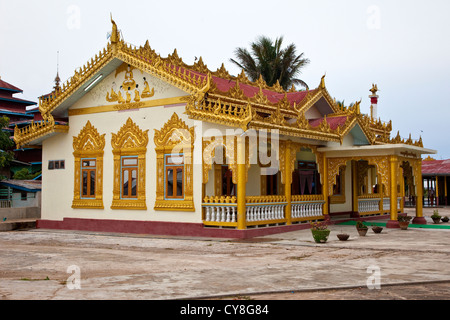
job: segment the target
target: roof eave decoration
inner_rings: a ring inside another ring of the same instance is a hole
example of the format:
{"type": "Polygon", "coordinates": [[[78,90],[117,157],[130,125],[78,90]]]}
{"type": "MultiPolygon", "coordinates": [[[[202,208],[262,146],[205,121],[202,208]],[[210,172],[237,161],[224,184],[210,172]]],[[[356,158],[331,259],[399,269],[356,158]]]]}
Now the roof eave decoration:
{"type": "MultiPolygon", "coordinates": [[[[109,63],[115,58],[119,59],[168,83],[188,93],[185,113],[191,118],[241,128],[245,130],[250,128],[261,129],[277,129],[283,134],[317,140],[342,142],[345,136],[357,122],[371,144],[396,143],[400,139],[390,139],[391,124],[384,124],[360,113],[360,102],[350,107],[340,107],[330,95],[325,84],[325,75],[321,79],[319,86],[315,89],[305,92],[304,96],[289,100],[289,94],[298,94],[293,88],[286,92],[278,82],[273,86],[268,86],[261,76],[256,82],[250,81],[243,71],[236,77],[230,75],[223,65],[213,73],[209,70],[201,57],[192,65],[186,65],[178,55],[176,48],[167,58],[163,58],[151,48],[148,41],[139,48],[126,43],[121,37],[116,24],[111,17],[112,29],[110,43],[84,66],[75,72],[71,78],[47,97],[39,99],[39,110],[43,116],[43,121],[21,129],[16,128],[14,138],[18,147],[53,132],[67,132],[69,126],[58,126],[55,122],[51,113],[74,93],[79,90],[109,63]],[[323,97],[333,111],[325,117],[319,126],[311,127],[309,120],[305,118],[305,112],[323,97]],[[224,92],[218,89],[213,77],[235,82],[233,87],[224,92]],[[347,116],[346,123],[331,129],[326,117],[347,116]],[[241,85],[252,86],[253,97],[246,96],[243,91],[241,85]],[[277,96],[275,103],[273,97],[277,96]]],[[[409,139],[402,143],[422,146],[421,138],[417,143],[409,139]]]]}
{"type": "Polygon", "coordinates": [[[57,125],[52,115],[49,115],[46,120],[36,122],[32,121],[30,125],[20,129],[16,126],[14,130],[14,140],[18,149],[25,145],[34,141],[46,135],[53,133],[66,133],[70,130],[68,125],[57,125]]]}

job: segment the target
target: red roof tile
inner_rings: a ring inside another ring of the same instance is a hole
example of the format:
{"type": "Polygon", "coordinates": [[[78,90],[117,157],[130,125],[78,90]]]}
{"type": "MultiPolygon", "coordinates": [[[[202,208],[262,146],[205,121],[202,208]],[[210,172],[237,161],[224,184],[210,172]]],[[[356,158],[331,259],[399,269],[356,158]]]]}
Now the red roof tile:
{"type": "Polygon", "coordinates": [[[23,92],[23,90],[21,90],[21,89],[14,86],[8,83],[7,82],[0,79],[0,90],[3,89],[5,89],[17,92],[23,92]]]}
{"type": "MultiPolygon", "coordinates": [[[[347,116],[339,116],[337,117],[328,117],[326,118],[327,122],[332,130],[336,130],[338,126],[342,126],[346,122],[347,118],[347,116]]],[[[324,118],[320,118],[316,119],[310,120],[309,121],[310,124],[313,128],[319,126],[323,121],[324,118]]]]}
{"type": "Polygon", "coordinates": [[[422,174],[425,175],[450,175],[450,159],[446,159],[448,160],[437,160],[423,161],[422,164],[422,174]]]}

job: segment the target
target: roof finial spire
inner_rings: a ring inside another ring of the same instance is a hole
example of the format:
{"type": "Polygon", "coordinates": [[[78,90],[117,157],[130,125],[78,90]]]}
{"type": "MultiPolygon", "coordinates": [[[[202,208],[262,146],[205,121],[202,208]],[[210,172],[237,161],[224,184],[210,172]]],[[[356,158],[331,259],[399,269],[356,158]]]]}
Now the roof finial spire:
{"type": "Polygon", "coordinates": [[[60,89],[60,85],[59,68],[59,51],[57,51],[57,74],[54,81],[55,81],[55,85],[54,88],[55,90],[60,89]]]}
{"type": "Polygon", "coordinates": [[[119,36],[119,32],[116,24],[112,17],[112,13],[110,13],[112,26],[111,41],[111,43],[116,43],[118,42],[120,37],[119,36]]]}

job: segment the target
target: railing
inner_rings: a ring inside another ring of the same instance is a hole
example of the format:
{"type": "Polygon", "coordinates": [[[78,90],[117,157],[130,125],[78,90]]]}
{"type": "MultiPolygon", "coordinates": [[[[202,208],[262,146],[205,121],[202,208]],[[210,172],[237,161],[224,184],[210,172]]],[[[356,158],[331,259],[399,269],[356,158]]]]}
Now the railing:
{"type": "Polygon", "coordinates": [[[11,205],[12,201],[10,200],[0,200],[0,208],[11,208],[11,205]]]}
{"type": "Polygon", "coordinates": [[[359,213],[378,212],[380,211],[380,203],[381,199],[377,198],[370,198],[368,199],[358,199],[358,211],[359,213]]]}
{"type": "Polygon", "coordinates": [[[269,196],[250,196],[246,197],[246,217],[247,225],[253,225],[273,223],[282,223],[286,221],[285,212],[285,208],[287,204],[286,197],[277,195],[273,195],[269,196]]]}
{"type": "Polygon", "coordinates": [[[390,211],[390,198],[384,198],[383,201],[383,211],[390,211]]]}
{"type": "MultiPolygon", "coordinates": [[[[287,200],[285,196],[274,195],[270,196],[246,196],[246,226],[282,224],[287,222],[286,213],[287,200]]],[[[236,197],[212,197],[204,197],[202,206],[204,209],[203,221],[205,225],[231,227],[237,227],[237,201],[236,197]]],[[[323,218],[323,207],[325,202],[322,195],[314,195],[310,196],[292,196],[291,209],[291,218],[293,222],[312,220],[323,218]]]]}
{"type": "Polygon", "coordinates": [[[205,225],[214,225],[233,226],[237,226],[237,208],[236,197],[227,197],[223,196],[219,197],[218,196],[214,197],[205,197],[203,201],[203,208],[205,208],[204,216],[203,220],[205,225]]]}
{"type": "Polygon", "coordinates": [[[291,218],[293,219],[306,220],[309,218],[319,217],[323,216],[323,206],[325,202],[326,201],[317,201],[313,202],[292,202],[291,205],[291,218]]]}
{"type": "MultiPolygon", "coordinates": [[[[381,199],[379,198],[371,198],[367,197],[369,198],[359,198],[358,201],[358,212],[361,214],[365,214],[382,213],[389,212],[390,210],[391,201],[389,197],[381,199]],[[380,201],[381,203],[381,211],[380,208],[380,201]]],[[[397,201],[397,209],[401,211],[403,198],[398,196],[397,201]]]]}

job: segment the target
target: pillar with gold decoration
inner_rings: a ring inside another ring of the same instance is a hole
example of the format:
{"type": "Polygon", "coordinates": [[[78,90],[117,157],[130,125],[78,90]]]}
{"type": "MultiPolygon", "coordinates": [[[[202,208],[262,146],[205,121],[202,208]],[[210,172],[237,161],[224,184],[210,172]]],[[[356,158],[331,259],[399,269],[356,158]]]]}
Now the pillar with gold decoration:
{"type": "Polygon", "coordinates": [[[242,230],[246,229],[246,175],[245,147],[245,135],[239,135],[237,138],[237,181],[237,229],[242,230]]]}
{"type": "Polygon", "coordinates": [[[323,205],[323,214],[327,222],[330,219],[329,214],[329,184],[330,182],[328,176],[328,169],[329,171],[328,163],[328,159],[325,154],[323,157],[323,186],[322,191],[323,189],[323,195],[325,203],[323,205]]]}
{"type": "Polygon", "coordinates": [[[285,157],[285,194],[287,205],[286,204],[285,214],[286,222],[287,226],[292,224],[291,213],[291,198],[292,200],[291,191],[292,178],[291,157],[291,142],[289,139],[287,142],[286,140],[285,157]]]}
{"type": "Polygon", "coordinates": [[[398,215],[398,188],[397,184],[398,172],[398,158],[396,155],[392,155],[389,157],[390,173],[390,219],[387,223],[386,228],[399,228],[399,224],[397,219],[398,215]]]}
{"type": "Polygon", "coordinates": [[[415,179],[416,199],[416,215],[411,223],[416,224],[427,224],[427,222],[423,215],[423,184],[421,166],[422,168],[422,159],[416,161],[413,168],[414,172],[415,179]]]}

